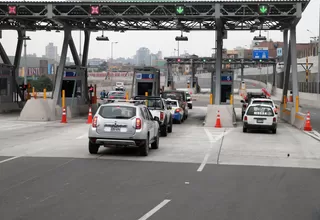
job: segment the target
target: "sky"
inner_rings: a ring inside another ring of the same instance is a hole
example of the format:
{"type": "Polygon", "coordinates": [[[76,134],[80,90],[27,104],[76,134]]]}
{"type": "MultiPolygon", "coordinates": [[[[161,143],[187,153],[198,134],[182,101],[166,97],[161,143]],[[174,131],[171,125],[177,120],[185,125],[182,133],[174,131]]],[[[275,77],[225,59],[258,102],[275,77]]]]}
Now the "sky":
{"type": "MultiPolygon", "coordinates": [[[[161,50],[164,56],[172,56],[177,47],[177,43],[174,38],[181,35],[179,31],[128,31],[124,33],[114,32],[104,32],[104,35],[109,37],[110,41],[96,41],[95,38],[101,36],[101,32],[95,32],[91,34],[89,54],[89,58],[99,58],[106,59],[111,57],[111,42],[119,42],[114,44],[113,53],[113,58],[122,57],[132,57],[140,47],[148,47],[153,54],[161,50]]],[[[200,56],[211,56],[215,42],[215,31],[196,31],[183,34],[190,39],[186,42],[180,42],[180,54],[186,51],[190,54],[196,54],[200,56]]],[[[297,42],[302,43],[310,42],[310,37],[319,36],[319,16],[320,0],[312,0],[302,15],[302,18],[297,27],[297,42]],[[312,33],[308,32],[308,28],[312,33]]],[[[38,32],[27,32],[27,36],[30,36],[31,40],[27,41],[27,54],[36,53],[38,57],[45,54],[45,47],[49,42],[53,42],[58,48],[58,54],[60,54],[63,38],[63,32],[58,33],[54,32],[36,31],[38,32]]],[[[245,47],[249,47],[254,36],[258,35],[260,32],[251,33],[247,31],[230,31],[228,34],[228,39],[223,41],[224,48],[232,49],[238,46],[245,47]]],[[[17,33],[14,31],[3,31],[0,41],[6,50],[8,55],[14,55],[17,40],[17,33]]],[[[269,31],[269,37],[274,41],[282,41],[283,32],[277,31],[269,31]]],[[[75,31],[71,34],[78,49],[80,44],[79,31],[75,31]]],[[[70,49],[67,55],[71,58],[70,49]]],[[[261,33],[267,37],[266,31],[261,33]]],[[[83,43],[84,37],[81,38],[83,43]]]]}

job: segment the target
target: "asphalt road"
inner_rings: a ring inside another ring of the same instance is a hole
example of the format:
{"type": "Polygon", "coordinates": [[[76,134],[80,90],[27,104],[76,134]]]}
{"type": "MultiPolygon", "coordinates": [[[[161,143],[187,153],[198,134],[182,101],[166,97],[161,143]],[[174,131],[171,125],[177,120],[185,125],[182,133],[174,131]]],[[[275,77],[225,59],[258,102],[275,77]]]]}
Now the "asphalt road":
{"type": "Polygon", "coordinates": [[[1,219],[9,220],[18,219],[32,220],[81,219],[137,220],[165,200],[170,200],[166,205],[149,218],[153,220],[174,219],[181,220],[208,219],[271,220],[284,220],[319,219],[320,192],[318,188],[320,183],[320,171],[309,169],[277,168],[219,165],[208,165],[202,173],[195,172],[198,164],[178,163],[144,162],[108,160],[61,158],[37,158],[23,157],[10,162],[0,164],[1,171],[0,180],[0,207],[1,219]]]}

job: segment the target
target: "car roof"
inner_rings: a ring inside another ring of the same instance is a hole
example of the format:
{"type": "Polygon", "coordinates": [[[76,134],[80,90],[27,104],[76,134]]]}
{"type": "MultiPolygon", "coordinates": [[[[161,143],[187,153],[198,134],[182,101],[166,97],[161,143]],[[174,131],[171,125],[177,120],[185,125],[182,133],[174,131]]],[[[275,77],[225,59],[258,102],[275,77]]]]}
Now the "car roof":
{"type": "Polygon", "coordinates": [[[262,104],[252,104],[248,107],[257,107],[255,106],[267,107],[271,108],[271,106],[270,105],[262,104]]]}
{"type": "Polygon", "coordinates": [[[100,105],[103,106],[120,106],[127,107],[125,106],[130,107],[138,106],[133,102],[114,102],[112,103],[107,103],[100,105]]]}
{"type": "Polygon", "coordinates": [[[273,102],[273,100],[268,98],[254,98],[250,101],[269,101],[273,102]]]}

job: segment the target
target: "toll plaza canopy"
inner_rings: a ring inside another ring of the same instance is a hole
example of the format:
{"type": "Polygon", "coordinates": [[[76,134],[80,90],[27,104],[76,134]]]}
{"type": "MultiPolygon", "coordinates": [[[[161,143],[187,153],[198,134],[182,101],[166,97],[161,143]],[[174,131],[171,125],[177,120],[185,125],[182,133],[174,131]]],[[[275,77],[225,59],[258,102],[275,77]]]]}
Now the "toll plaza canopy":
{"type": "Polygon", "coordinates": [[[231,30],[280,30],[287,29],[297,24],[303,12],[310,0],[210,0],[206,1],[186,0],[119,0],[97,1],[10,1],[0,1],[0,29],[41,30],[63,30],[65,26],[69,26],[73,30],[107,30],[123,32],[131,30],[179,30],[187,32],[193,30],[214,30],[218,29],[231,30]]]}

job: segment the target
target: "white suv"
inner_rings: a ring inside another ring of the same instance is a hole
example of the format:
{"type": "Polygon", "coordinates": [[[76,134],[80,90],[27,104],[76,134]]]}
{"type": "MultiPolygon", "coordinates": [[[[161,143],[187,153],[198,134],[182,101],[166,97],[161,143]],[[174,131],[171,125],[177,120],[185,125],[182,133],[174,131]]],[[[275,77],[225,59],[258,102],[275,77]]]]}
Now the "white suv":
{"type": "Polygon", "coordinates": [[[273,109],[276,115],[277,113],[278,115],[278,111],[277,107],[272,99],[264,98],[253,98],[249,104],[249,105],[254,104],[270,105],[273,109]]]}

